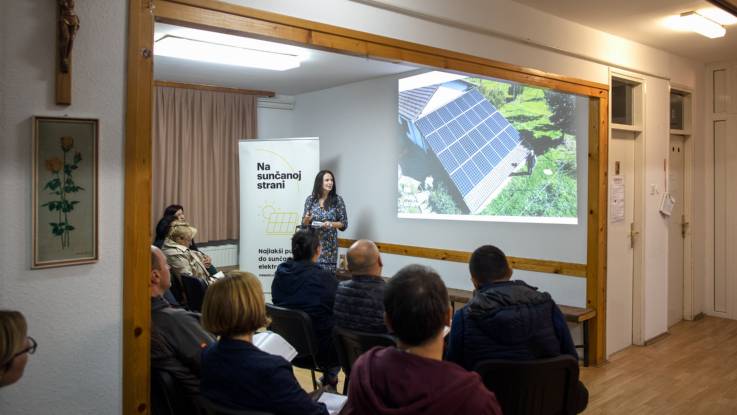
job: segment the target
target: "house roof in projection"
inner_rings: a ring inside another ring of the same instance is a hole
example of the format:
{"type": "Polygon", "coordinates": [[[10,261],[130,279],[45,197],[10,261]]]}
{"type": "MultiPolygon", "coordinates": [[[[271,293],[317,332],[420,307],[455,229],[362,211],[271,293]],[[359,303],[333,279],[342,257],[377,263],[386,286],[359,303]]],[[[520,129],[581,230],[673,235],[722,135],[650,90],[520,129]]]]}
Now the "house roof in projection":
{"type": "Polygon", "coordinates": [[[476,213],[485,207],[490,199],[502,186],[518,164],[522,163],[527,155],[527,151],[521,144],[520,134],[476,88],[468,84],[469,89],[458,95],[453,99],[416,119],[415,125],[438,158],[462,196],[471,213],[476,213]]]}

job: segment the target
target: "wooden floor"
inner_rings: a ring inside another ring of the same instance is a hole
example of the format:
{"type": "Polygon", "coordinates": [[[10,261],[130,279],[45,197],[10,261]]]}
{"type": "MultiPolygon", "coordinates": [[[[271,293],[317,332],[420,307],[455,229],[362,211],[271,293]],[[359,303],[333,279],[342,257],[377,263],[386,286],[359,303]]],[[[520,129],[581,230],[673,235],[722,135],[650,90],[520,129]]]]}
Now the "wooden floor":
{"type": "MultiPolygon", "coordinates": [[[[589,404],[584,414],[588,415],[611,414],[634,415],[646,414],[691,415],[737,415],[737,321],[706,317],[698,321],[682,322],[671,328],[669,335],[654,344],[644,347],[633,346],[611,356],[607,364],[596,368],[581,368],[581,380],[586,384],[590,394],[589,404]]],[[[312,390],[309,371],[295,368],[295,375],[305,390],[312,390]]],[[[342,371],[338,391],[342,393],[342,371]]]]}
{"type": "Polygon", "coordinates": [[[597,368],[581,368],[581,380],[587,385],[590,395],[589,405],[584,414],[590,415],[601,414],[667,414],[671,415],[684,414],[737,414],[737,321],[706,317],[697,321],[681,322],[671,328],[670,335],[651,345],[644,347],[632,346],[610,357],[609,363],[597,368]]]}

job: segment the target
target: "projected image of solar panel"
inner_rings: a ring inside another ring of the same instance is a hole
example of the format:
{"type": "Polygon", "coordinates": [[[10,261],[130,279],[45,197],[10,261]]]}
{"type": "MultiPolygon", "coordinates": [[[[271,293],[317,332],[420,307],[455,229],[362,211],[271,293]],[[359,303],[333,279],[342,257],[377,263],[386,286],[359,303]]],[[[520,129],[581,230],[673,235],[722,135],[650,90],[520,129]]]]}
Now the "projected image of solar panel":
{"type": "Polygon", "coordinates": [[[508,155],[521,142],[519,133],[478,90],[473,89],[455,100],[417,120],[416,125],[461,193],[464,197],[508,155]]]}

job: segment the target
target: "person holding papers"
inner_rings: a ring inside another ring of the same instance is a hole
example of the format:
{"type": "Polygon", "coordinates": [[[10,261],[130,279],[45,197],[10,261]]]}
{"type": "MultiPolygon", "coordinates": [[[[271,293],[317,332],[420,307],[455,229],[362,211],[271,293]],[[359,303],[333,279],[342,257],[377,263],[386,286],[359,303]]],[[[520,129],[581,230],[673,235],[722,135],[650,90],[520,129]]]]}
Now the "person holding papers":
{"type": "Polygon", "coordinates": [[[305,201],[302,224],[311,227],[321,229],[320,242],[322,251],[317,263],[324,269],[334,274],[337,269],[338,245],[337,230],[345,231],[348,225],[346,208],[343,199],[338,195],[334,174],[328,170],[322,170],[317,175],[314,182],[312,193],[305,201]]]}
{"type": "Polygon", "coordinates": [[[231,272],[225,277],[212,284],[206,294],[203,307],[202,321],[204,328],[220,337],[219,341],[202,352],[201,394],[212,402],[234,409],[244,409],[283,414],[328,415],[325,405],[313,401],[300,386],[293,374],[291,364],[282,357],[259,350],[253,343],[254,332],[269,323],[266,313],[264,297],[261,284],[253,274],[245,272],[231,272]]]}

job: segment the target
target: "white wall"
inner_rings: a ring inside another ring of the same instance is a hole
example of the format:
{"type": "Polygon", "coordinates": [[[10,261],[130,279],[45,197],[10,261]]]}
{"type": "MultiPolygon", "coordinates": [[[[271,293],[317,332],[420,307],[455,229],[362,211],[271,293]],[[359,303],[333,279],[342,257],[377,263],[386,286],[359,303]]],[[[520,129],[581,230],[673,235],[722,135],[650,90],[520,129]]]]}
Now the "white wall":
{"type": "Polygon", "coordinates": [[[257,139],[285,138],[294,137],[293,126],[293,110],[289,109],[277,109],[258,106],[257,111],[257,139]]]}
{"type": "MultiPolygon", "coordinates": [[[[502,248],[508,255],[584,263],[586,259],[586,220],[585,207],[587,136],[587,106],[582,99],[579,131],[584,131],[578,140],[579,184],[579,225],[569,225],[406,219],[397,219],[397,168],[402,131],[397,119],[397,79],[402,76],[387,76],[297,96],[293,119],[294,130],[298,136],[319,136],[321,141],[321,167],[334,171],[339,192],[347,203],[349,227],[342,236],[350,238],[369,238],[377,241],[471,251],[482,244],[493,244],[502,248]]],[[[564,304],[583,306],[585,302],[585,279],[525,273],[520,271],[514,274],[559,295],[556,299],[564,304]]],[[[442,261],[431,261],[450,287],[471,289],[467,265],[442,261]]],[[[391,275],[404,265],[418,261],[429,262],[410,257],[386,255],[384,273],[391,275]]]]}
{"type": "Polygon", "coordinates": [[[4,234],[0,241],[0,308],[21,310],[28,319],[29,333],[40,343],[36,354],[30,357],[24,377],[16,384],[0,390],[0,412],[4,415],[25,414],[116,414],[121,412],[122,386],[122,323],[123,143],[125,49],[127,2],[116,0],[77,0],[76,9],[81,21],[81,28],[76,39],[73,55],[72,106],[60,107],[54,104],[54,70],[56,2],[33,0],[3,4],[0,14],[0,165],[1,172],[0,227],[4,234]],[[32,115],[43,115],[100,118],[99,169],[99,261],[97,264],[31,271],[31,119],[32,115]]]}

